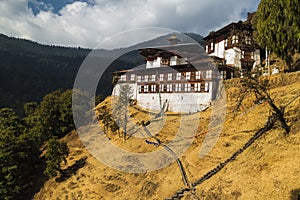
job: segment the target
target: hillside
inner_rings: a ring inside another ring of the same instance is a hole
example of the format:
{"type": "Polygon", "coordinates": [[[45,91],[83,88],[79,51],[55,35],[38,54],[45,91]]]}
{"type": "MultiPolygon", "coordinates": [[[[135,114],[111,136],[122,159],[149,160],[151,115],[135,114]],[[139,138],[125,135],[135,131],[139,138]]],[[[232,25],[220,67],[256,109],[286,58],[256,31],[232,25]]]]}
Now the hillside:
{"type": "MultiPolygon", "coordinates": [[[[300,170],[300,147],[300,126],[299,119],[300,99],[298,98],[286,108],[285,115],[292,131],[288,136],[284,136],[284,132],[277,122],[272,129],[257,139],[244,151],[213,176],[195,187],[194,193],[190,191],[185,193],[183,199],[254,199],[298,199],[300,194],[299,176],[300,170]]],[[[67,164],[62,166],[70,176],[65,178],[60,177],[46,181],[39,192],[35,195],[34,199],[129,199],[163,199],[172,196],[175,192],[184,187],[179,169],[175,162],[168,166],[157,171],[141,173],[127,173],[109,168],[90,155],[81,142],[76,132],[72,132],[62,139],[67,142],[70,149],[70,153],[67,164]]],[[[201,119],[197,129],[198,135],[189,148],[180,158],[190,181],[194,182],[228,158],[242,147],[258,130],[264,126],[270,111],[266,103],[252,105],[249,100],[243,105],[245,109],[234,118],[235,93],[238,88],[237,80],[233,80],[228,83],[231,87],[227,91],[227,115],[220,138],[210,153],[203,158],[199,158],[200,148],[205,136],[202,131],[207,129],[210,119],[211,109],[198,113],[184,116],[184,120],[189,121],[201,119]]],[[[299,94],[300,82],[300,72],[287,74],[281,74],[270,77],[274,87],[271,92],[277,104],[286,105],[291,99],[299,94]]],[[[147,152],[156,150],[156,146],[145,143],[145,139],[132,137],[125,142],[119,137],[117,133],[107,132],[107,136],[114,145],[135,152],[147,152]]],[[[170,140],[178,130],[180,115],[168,115],[163,128],[155,135],[165,142],[170,140]]],[[[130,107],[130,114],[138,121],[149,119],[149,115],[130,107]]],[[[112,99],[110,97],[97,106],[98,111],[103,107],[109,108],[112,99]]],[[[159,126],[159,121],[154,121],[150,124],[153,129],[159,126]]],[[[189,130],[189,125],[185,124],[184,130],[189,130]]],[[[138,131],[142,131],[141,127],[138,131]]]]}

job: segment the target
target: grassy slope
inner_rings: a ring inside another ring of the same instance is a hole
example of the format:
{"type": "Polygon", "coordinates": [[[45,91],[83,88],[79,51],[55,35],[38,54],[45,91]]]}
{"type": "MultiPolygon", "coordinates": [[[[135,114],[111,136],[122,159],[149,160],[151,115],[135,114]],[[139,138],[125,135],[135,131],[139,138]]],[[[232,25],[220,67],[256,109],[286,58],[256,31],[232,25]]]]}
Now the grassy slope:
{"type": "MultiPolygon", "coordinates": [[[[292,127],[291,134],[287,137],[283,136],[283,130],[276,124],[275,128],[264,135],[256,141],[232,163],[230,163],[215,176],[196,187],[196,195],[202,199],[289,199],[293,191],[300,194],[299,174],[300,170],[300,129],[299,118],[300,100],[299,98],[287,108],[286,113],[289,123],[292,127]]],[[[63,167],[74,173],[67,179],[57,183],[54,178],[46,182],[40,192],[35,195],[35,199],[161,199],[173,195],[175,191],[183,187],[180,173],[176,163],[157,171],[139,174],[121,172],[105,166],[90,155],[81,143],[76,133],[72,132],[64,138],[70,147],[71,153],[68,159],[68,164],[63,167]]],[[[233,112],[234,98],[230,98],[238,88],[231,87],[227,92],[228,96],[227,117],[222,133],[215,147],[206,157],[199,159],[200,149],[204,136],[197,137],[191,146],[181,159],[187,170],[187,175],[191,181],[195,181],[208,171],[223,161],[242,146],[256,131],[263,126],[267,118],[269,111],[268,105],[264,104],[251,107],[250,101],[244,106],[250,108],[247,113],[239,113],[237,117],[233,118],[233,112]]],[[[272,81],[279,86],[271,90],[272,94],[276,99],[277,103],[284,105],[293,97],[299,93],[300,84],[299,80],[300,72],[287,75],[273,77],[272,81]]],[[[144,140],[132,137],[125,144],[116,134],[108,133],[112,142],[122,148],[137,152],[154,151],[154,146],[145,144],[144,140]]],[[[171,116],[158,135],[163,141],[171,140],[172,135],[177,131],[179,116],[171,116]]],[[[197,132],[207,128],[209,122],[211,110],[209,109],[203,113],[187,116],[186,120],[201,119],[197,132]]],[[[145,119],[149,116],[132,108],[131,113],[139,120],[145,119]]],[[[109,98],[97,107],[110,104],[109,98]]],[[[191,199],[191,193],[186,193],[185,199],[191,199]]]]}

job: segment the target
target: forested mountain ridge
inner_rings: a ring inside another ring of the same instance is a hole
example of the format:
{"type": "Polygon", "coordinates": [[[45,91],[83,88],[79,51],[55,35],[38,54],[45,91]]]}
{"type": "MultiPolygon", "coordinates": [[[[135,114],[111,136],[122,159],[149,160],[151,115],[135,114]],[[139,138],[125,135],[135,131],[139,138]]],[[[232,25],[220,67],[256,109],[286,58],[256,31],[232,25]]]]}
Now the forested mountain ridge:
{"type": "Polygon", "coordinates": [[[90,49],[83,48],[79,47],[78,48],[70,47],[55,46],[51,45],[46,45],[40,44],[36,42],[24,39],[10,37],[0,33],[0,50],[3,51],[14,53],[18,55],[29,55],[31,56],[36,55],[53,56],[75,57],[86,56],[90,51],[90,49]]]}
{"type": "Polygon", "coordinates": [[[29,101],[40,101],[42,97],[51,92],[58,89],[65,89],[72,88],[73,83],[78,69],[84,59],[90,51],[89,49],[58,47],[39,44],[28,40],[12,38],[1,34],[0,37],[0,72],[0,92],[1,96],[0,101],[0,107],[11,107],[19,111],[21,110],[24,104],[29,101]]]}
{"type": "MultiPolygon", "coordinates": [[[[22,114],[23,106],[26,102],[34,101],[39,102],[45,95],[58,89],[66,90],[72,88],[78,70],[85,58],[92,51],[90,49],[44,45],[31,41],[23,39],[19,39],[0,34],[0,86],[0,108],[5,107],[9,107],[15,109],[17,113],[22,114]]],[[[111,73],[121,69],[127,69],[140,64],[144,62],[143,58],[139,57],[137,50],[136,52],[132,52],[114,61],[104,74],[100,82],[101,82],[96,94],[100,94],[103,98],[110,94],[112,89],[111,78],[112,78],[111,73]]],[[[194,33],[185,33],[190,37],[201,43],[202,36],[194,33]]],[[[107,50],[99,50],[103,51],[107,50]]]]}

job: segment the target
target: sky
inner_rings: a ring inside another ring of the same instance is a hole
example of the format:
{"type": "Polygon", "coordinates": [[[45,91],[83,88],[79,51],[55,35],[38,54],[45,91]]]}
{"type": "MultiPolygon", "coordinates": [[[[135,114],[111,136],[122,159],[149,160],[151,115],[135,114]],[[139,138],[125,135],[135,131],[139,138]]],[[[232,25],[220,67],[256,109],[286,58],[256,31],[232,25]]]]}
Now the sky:
{"type": "Polygon", "coordinates": [[[218,29],[227,24],[241,20],[245,20],[248,12],[253,12],[258,8],[259,0],[0,0],[0,33],[15,37],[29,39],[44,44],[78,47],[93,48],[105,40],[118,33],[138,28],[149,27],[157,27],[166,28],[182,32],[193,32],[205,36],[210,32],[218,29]]]}

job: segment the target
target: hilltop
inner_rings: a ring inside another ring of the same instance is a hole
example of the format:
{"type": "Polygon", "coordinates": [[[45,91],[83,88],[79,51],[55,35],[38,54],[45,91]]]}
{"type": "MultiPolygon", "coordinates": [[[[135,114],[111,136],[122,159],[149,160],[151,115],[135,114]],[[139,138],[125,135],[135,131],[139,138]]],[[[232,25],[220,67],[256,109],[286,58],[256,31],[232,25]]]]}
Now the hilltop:
{"type": "MultiPolygon", "coordinates": [[[[186,192],[183,199],[287,199],[297,199],[300,194],[299,176],[300,168],[300,147],[300,126],[299,119],[300,99],[298,98],[286,108],[285,116],[292,130],[287,137],[277,122],[273,128],[254,141],[244,152],[239,155],[216,174],[196,187],[194,193],[186,192]]],[[[67,164],[62,167],[69,173],[69,177],[65,178],[58,177],[46,181],[40,191],[35,195],[34,199],[162,199],[172,196],[175,192],[184,187],[179,169],[175,162],[164,168],[153,172],[137,173],[127,173],[113,169],[103,164],[93,157],[84,147],[76,132],[74,131],[63,138],[70,148],[70,153],[67,164]]],[[[189,148],[180,158],[190,181],[194,182],[238,151],[265,123],[270,112],[269,106],[265,103],[253,105],[249,99],[243,106],[243,110],[234,117],[235,112],[236,94],[238,87],[238,80],[229,80],[227,84],[231,86],[227,89],[227,116],[220,137],[213,149],[208,155],[200,159],[199,154],[205,135],[202,131],[207,129],[211,118],[211,108],[201,113],[197,113],[185,116],[184,120],[190,121],[200,119],[197,129],[198,134],[189,148]]],[[[286,105],[291,99],[299,94],[300,82],[300,72],[285,74],[279,74],[269,78],[272,85],[271,93],[277,104],[286,105]]],[[[119,137],[117,133],[107,132],[107,136],[114,145],[135,152],[147,152],[156,150],[156,146],[147,144],[144,139],[132,137],[125,142],[119,137]]],[[[181,116],[168,114],[163,129],[155,135],[165,142],[170,141],[178,129],[181,116]]],[[[130,108],[130,113],[136,121],[146,120],[150,117],[148,113],[140,111],[135,108],[130,108]]],[[[111,106],[112,98],[108,97],[96,107],[97,111],[111,106]]],[[[151,124],[152,128],[160,125],[154,120],[151,124]]],[[[182,130],[189,130],[187,126],[182,130]]]]}

